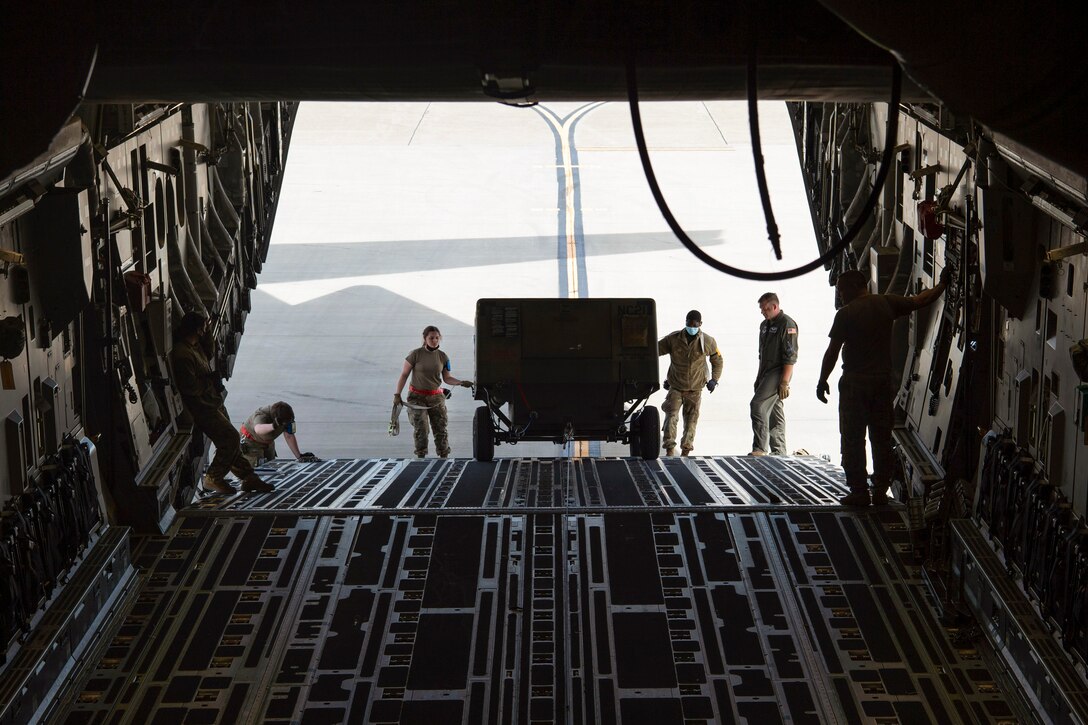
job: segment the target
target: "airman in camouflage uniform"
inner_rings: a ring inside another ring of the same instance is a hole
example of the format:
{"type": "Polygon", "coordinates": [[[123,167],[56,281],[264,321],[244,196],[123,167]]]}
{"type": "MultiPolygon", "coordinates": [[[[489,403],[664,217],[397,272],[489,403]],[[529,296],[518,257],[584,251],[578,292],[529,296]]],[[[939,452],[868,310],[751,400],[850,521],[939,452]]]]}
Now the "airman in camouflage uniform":
{"type": "Polygon", "coordinates": [[[294,458],[301,461],[313,461],[317,460],[312,452],[301,453],[295,433],[296,429],[295,414],[293,409],[287,402],[279,401],[269,406],[258,408],[240,428],[240,439],[241,453],[254,467],[278,457],[275,440],[282,435],[294,458]]]}
{"type": "Polygon", "coordinates": [[[839,500],[843,505],[862,506],[885,504],[893,473],[892,429],[894,421],[893,402],[896,386],[892,371],[891,348],[892,327],[895,319],[936,302],[946,287],[945,274],[936,286],[911,297],[868,293],[866,276],[855,269],[839,275],[836,285],[843,304],[836,314],[829,336],[831,341],[824,355],[816,397],[826,404],[829,390],[828,379],[842,349],[843,372],[839,382],[839,411],[842,464],[850,494],[839,500]],[[868,488],[865,449],[865,436],[868,429],[874,467],[871,496],[868,488]]]}
{"type": "Polygon", "coordinates": [[[406,357],[394,396],[394,403],[405,404],[401,396],[405,384],[411,376],[407,401],[409,418],[413,425],[415,453],[418,458],[424,458],[428,451],[429,428],[433,430],[436,450],[439,457],[446,458],[451,452],[448,441],[448,420],[444,393],[440,386],[443,382],[464,387],[472,387],[472,381],[458,379],[452,376],[449,356],[439,349],[441,334],[437,327],[429,326],[423,330],[423,345],[409,353],[406,357]]]}
{"type": "Polygon", "coordinates": [[[184,407],[191,417],[195,427],[211,440],[217,449],[205,475],[203,486],[207,490],[219,493],[234,493],[234,488],[224,480],[228,471],[232,472],[242,481],[242,490],[248,492],[272,492],[273,487],[258,477],[249,461],[241,453],[238,431],[234,427],[225,408],[220,375],[212,369],[200,341],[207,334],[208,320],[201,313],[191,312],[186,314],[178,327],[177,338],[170,354],[174,385],[181,396],[184,407]]]}
{"type": "Polygon", "coordinates": [[[659,355],[670,355],[670,364],[665,385],[668,393],[661,409],[666,415],[663,431],[664,435],[663,445],[666,455],[674,455],[675,451],[678,415],[683,411],[684,430],[681,442],[681,455],[686,456],[694,449],[694,440],[701,402],[701,392],[704,386],[713,393],[722,373],[723,361],[715,339],[701,331],[701,313],[697,310],[691,310],[687,315],[685,328],[671,333],[659,341],[659,355]],[[710,360],[711,370],[708,374],[706,358],[710,360]]]}

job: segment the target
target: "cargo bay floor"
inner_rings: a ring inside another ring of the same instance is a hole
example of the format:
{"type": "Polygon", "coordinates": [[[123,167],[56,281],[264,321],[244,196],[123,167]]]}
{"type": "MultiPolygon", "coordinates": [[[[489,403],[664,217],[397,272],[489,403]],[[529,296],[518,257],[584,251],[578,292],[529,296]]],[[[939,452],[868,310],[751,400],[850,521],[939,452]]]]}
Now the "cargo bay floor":
{"type": "Polygon", "coordinates": [[[52,715],[66,723],[352,722],[391,723],[1003,722],[1014,719],[1013,708],[985,663],[990,660],[936,620],[911,553],[904,506],[849,511],[835,503],[844,490],[840,469],[814,457],[708,457],[647,462],[633,459],[508,459],[487,465],[467,460],[333,460],[307,465],[282,460],[265,470],[278,489],[274,494],[209,498],[180,512],[168,536],[138,538],[133,554],[143,583],[114,616],[115,627],[52,715]]]}

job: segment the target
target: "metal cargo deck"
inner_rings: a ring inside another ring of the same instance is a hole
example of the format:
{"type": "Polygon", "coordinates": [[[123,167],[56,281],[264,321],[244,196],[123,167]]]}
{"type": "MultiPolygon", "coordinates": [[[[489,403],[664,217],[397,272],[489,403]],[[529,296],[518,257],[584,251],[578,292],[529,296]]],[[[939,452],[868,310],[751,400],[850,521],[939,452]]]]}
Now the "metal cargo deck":
{"type": "Polygon", "coordinates": [[[334,460],[307,465],[284,461],[264,470],[277,487],[275,494],[211,498],[180,512],[169,536],[144,538],[133,553],[144,583],[115,617],[115,632],[52,714],[66,723],[474,723],[931,722],[1003,722],[1016,717],[974,642],[957,646],[955,633],[940,624],[928,604],[909,546],[904,507],[849,511],[835,502],[845,491],[839,469],[817,458],[709,457],[645,462],[633,459],[506,459],[489,465],[465,460],[334,460]]]}

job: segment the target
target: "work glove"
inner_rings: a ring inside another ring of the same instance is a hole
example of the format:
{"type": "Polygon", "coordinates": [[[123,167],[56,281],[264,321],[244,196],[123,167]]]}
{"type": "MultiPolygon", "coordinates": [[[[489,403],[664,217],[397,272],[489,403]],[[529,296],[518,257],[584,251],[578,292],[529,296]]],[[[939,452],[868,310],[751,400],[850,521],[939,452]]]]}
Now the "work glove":
{"type": "Polygon", "coordinates": [[[938,283],[947,286],[951,281],[952,275],[952,271],[951,267],[946,266],[942,271],[940,275],[938,283]]]}
{"type": "Polygon", "coordinates": [[[297,460],[301,462],[318,462],[319,460],[314,453],[310,452],[306,452],[301,454],[297,460]]]}
{"type": "Polygon", "coordinates": [[[817,398],[822,402],[826,404],[828,401],[826,396],[830,391],[829,383],[825,380],[818,382],[816,394],[817,398]]]}
{"type": "Polygon", "coordinates": [[[713,393],[715,389],[718,385],[718,381],[714,379],[710,379],[706,384],[707,389],[711,393],[713,393]]]}
{"type": "Polygon", "coordinates": [[[406,405],[400,393],[395,393],[393,397],[393,404],[406,405]]]}
{"type": "Polygon", "coordinates": [[[466,388],[472,388],[474,384],[472,381],[468,380],[463,380],[460,382],[460,386],[466,388]]]}
{"type": "Polygon", "coordinates": [[[223,382],[223,379],[219,372],[215,370],[210,370],[205,373],[213,388],[216,392],[222,394],[225,390],[225,386],[223,382]]]}
{"type": "Polygon", "coordinates": [[[663,389],[667,391],[670,389],[670,385],[667,379],[663,382],[663,389]]]}
{"type": "Polygon", "coordinates": [[[789,397],[790,389],[788,381],[780,381],[778,388],[778,395],[781,401],[789,397]]]}

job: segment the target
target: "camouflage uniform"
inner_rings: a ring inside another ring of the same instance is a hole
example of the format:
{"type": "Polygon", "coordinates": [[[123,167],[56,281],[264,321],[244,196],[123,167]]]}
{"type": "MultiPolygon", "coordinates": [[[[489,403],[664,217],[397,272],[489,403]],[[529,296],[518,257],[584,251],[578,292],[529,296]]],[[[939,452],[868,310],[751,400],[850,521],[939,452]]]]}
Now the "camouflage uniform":
{"type": "Polygon", "coordinates": [[[769,452],[774,455],[786,455],[784,406],[778,394],[784,365],[791,365],[797,362],[798,340],[797,323],[781,310],[777,316],[761,323],[759,337],[759,368],[750,405],[753,434],[752,451],[769,452]]]}
{"type": "Polygon", "coordinates": [[[892,450],[893,404],[896,386],[892,371],[891,350],[892,327],[896,318],[912,311],[914,307],[908,299],[897,295],[866,294],[843,307],[836,314],[829,337],[842,341],[843,372],[839,382],[839,406],[841,453],[846,482],[852,493],[866,493],[868,488],[865,448],[865,436],[868,429],[874,467],[872,486],[874,494],[885,494],[890,486],[894,469],[894,455],[892,450]]]}
{"type": "Polygon", "coordinates": [[[195,427],[210,439],[217,449],[206,473],[209,480],[222,482],[229,470],[242,480],[255,478],[253,466],[241,454],[238,431],[231,422],[223,403],[223,397],[218,389],[219,375],[211,369],[208,359],[200,345],[181,340],[175,343],[170,355],[174,374],[174,383],[181,396],[185,408],[193,420],[195,427]]]}
{"type": "Polygon", "coordinates": [[[249,461],[251,465],[256,466],[265,461],[273,460],[278,457],[274,441],[286,430],[277,426],[271,411],[271,405],[257,409],[243,425],[243,434],[240,439],[241,454],[249,461]],[[269,436],[262,436],[256,433],[256,426],[260,424],[271,424],[275,427],[269,436]]]}
{"type": "Polygon", "coordinates": [[[684,329],[668,334],[658,342],[659,355],[670,354],[670,365],[667,376],[669,391],[661,409],[666,415],[663,431],[663,449],[668,450],[675,448],[678,417],[682,409],[684,424],[684,432],[681,441],[682,452],[690,452],[693,448],[701,401],[701,393],[709,378],[719,380],[723,369],[723,361],[715,339],[701,331],[693,338],[684,329]],[[706,358],[710,359],[711,369],[708,377],[706,358]]]}
{"type": "Polygon", "coordinates": [[[418,457],[424,457],[428,450],[428,442],[429,428],[433,429],[436,452],[441,457],[447,457],[451,451],[448,441],[448,417],[444,394],[422,395],[412,392],[407,397],[406,402],[416,405],[426,406],[427,410],[420,410],[408,407],[408,416],[413,426],[415,452],[418,457]]]}
{"type": "Polygon", "coordinates": [[[427,410],[420,410],[408,407],[408,416],[413,426],[415,451],[416,457],[423,457],[427,454],[429,430],[433,430],[436,452],[441,457],[447,457],[450,453],[447,428],[448,418],[444,395],[441,388],[443,374],[451,369],[449,357],[440,349],[430,350],[424,346],[411,351],[405,359],[412,367],[409,391],[406,402],[414,405],[425,406],[427,410]]]}

